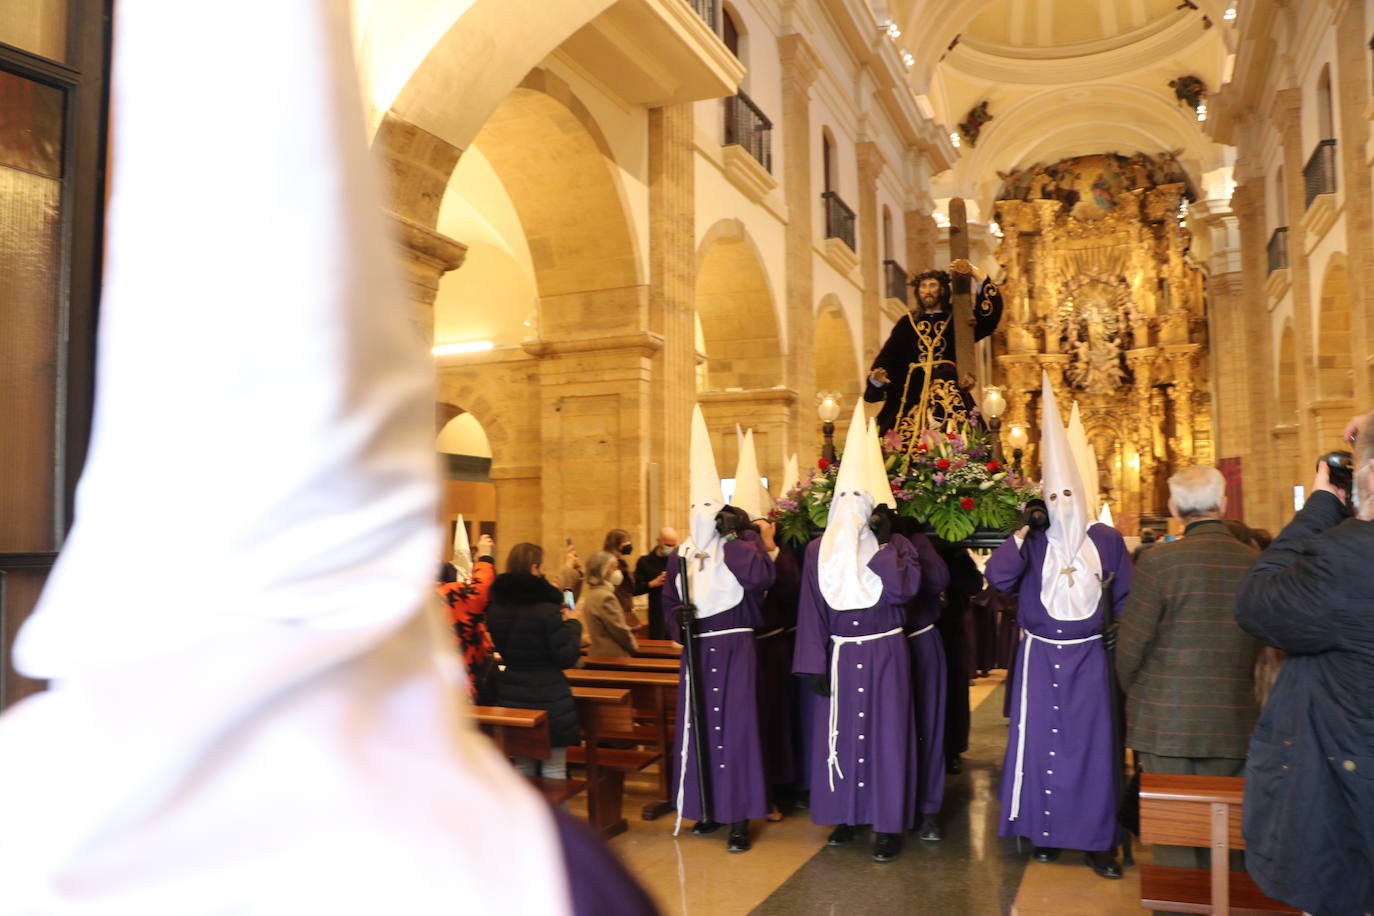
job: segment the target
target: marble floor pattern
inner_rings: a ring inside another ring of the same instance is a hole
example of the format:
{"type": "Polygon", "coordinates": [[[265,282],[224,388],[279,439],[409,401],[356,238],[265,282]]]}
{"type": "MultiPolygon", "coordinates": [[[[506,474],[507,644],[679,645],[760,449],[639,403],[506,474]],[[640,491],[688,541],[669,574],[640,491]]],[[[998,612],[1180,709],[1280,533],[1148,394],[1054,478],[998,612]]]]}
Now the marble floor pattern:
{"type": "Polygon", "coordinates": [[[1082,862],[1081,854],[1066,851],[1057,864],[1034,864],[1009,841],[996,837],[999,807],[996,794],[1006,736],[1006,720],[1002,717],[1003,671],[977,681],[972,690],[973,726],[963,774],[949,778],[944,815],[946,838],[938,843],[924,843],[909,835],[899,860],[885,865],[872,862],[866,832],[849,848],[826,847],[828,828],[812,824],[807,811],[797,811],[778,823],[753,823],[754,849],[743,855],[726,854],[724,831],[708,837],[690,836],[687,822],[676,839],[671,816],[647,823],[636,816],[641,805],[651,799],[647,778],[630,785],[626,806],[630,828],[609,845],[654,897],[665,916],[792,916],[864,916],[882,914],[932,914],[936,916],[1121,916],[1140,914],[1138,869],[1127,869],[1125,879],[1113,882],[1096,877],[1082,862]]]}

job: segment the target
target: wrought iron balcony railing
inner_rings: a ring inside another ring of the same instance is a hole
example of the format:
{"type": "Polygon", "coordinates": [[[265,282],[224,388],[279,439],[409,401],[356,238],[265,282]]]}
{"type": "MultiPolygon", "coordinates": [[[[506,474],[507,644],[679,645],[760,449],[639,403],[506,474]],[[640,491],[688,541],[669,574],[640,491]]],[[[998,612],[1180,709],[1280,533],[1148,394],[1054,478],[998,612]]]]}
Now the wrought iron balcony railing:
{"type": "Polygon", "coordinates": [[[1318,195],[1335,193],[1337,184],[1336,139],[1325,139],[1320,141],[1303,170],[1305,197],[1305,206],[1310,206],[1318,195]]]}
{"type": "Polygon", "coordinates": [[[1275,228],[1269,240],[1267,246],[1268,262],[1268,273],[1288,268],[1288,226],[1275,228]]]}
{"type": "Polygon", "coordinates": [[[687,0],[693,9],[706,23],[713,31],[719,34],[720,30],[719,19],[720,7],[719,0],[687,0]]]}
{"type": "Polygon", "coordinates": [[[895,260],[887,259],[883,263],[886,293],[887,298],[900,300],[904,304],[908,303],[908,277],[906,271],[895,260]]]}
{"type": "Polygon", "coordinates": [[[839,239],[847,244],[851,250],[857,251],[855,240],[855,214],[834,191],[826,191],[821,194],[825,211],[825,221],[826,237],[839,239]]]}
{"type": "Polygon", "coordinates": [[[740,91],[737,95],[725,99],[725,122],[724,127],[725,145],[739,145],[770,173],[772,169],[771,142],[772,122],[744,92],[740,91]]]}

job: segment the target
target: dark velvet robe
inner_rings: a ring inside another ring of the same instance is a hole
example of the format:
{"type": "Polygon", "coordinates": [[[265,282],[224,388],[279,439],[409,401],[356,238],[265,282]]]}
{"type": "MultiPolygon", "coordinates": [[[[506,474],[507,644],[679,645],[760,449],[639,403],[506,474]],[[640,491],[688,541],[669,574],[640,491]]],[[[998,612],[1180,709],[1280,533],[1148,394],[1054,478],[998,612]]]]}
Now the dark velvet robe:
{"type": "Polygon", "coordinates": [[[916,813],[921,814],[938,813],[942,805],[945,786],[945,730],[947,686],[947,667],[942,639],[935,625],[942,611],[942,594],[949,585],[949,570],[928,537],[920,534],[908,535],[919,557],[922,575],[919,594],[907,605],[907,640],[911,655],[912,678],[918,742],[916,796],[916,813]]]}
{"type": "Polygon", "coordinates": [[[759,717],[766,782],[771,787],[791,785],[795,779],[793,710],[795,705],[796,683],[791,671],[801,582],[800,563],[789,547],[782,546],[774,560],[776,576],[763,601],[762,622],[756,634],[759,717]]]}
{"type": "MultiPolygon", "coordinates": [[[[866,383],[864,399],[869,402],[885,402],[877,417],[879,432],[885,433],[918,407],[924,387],[931,381],[957,383],[959,373],[954,362],[956,355],[956,323],[949,307],[933,313],[922,312],[919,305],[896,323],[869,370],[883,368],[889,379],[885,386],[866,383]],[[925,364],[930,363],[929,379],[925,364]]],[[[985,279],[974,302],[974,342],[993,334],[1002,314],[1002,299],[999,289],[989,280],[985,279]]],[[[925,426],[942,426],[946,418],[945,411],[932,401],[925,426]]],[[[964,412],[976,406],[968,392],[959,391],[964,412]]],[[[963,370],[971,373],[975,368],[970,366],[963,370]]]]}
{"type": "Polygon", "coordinates": [[[968,751],[971,720],[969,683],[971,674],[966,646],[965,627],[969,598],[983,588],[983,577],[967,550],[941,542],[938,549],[949,571],[950,581],[945,591],[944,608],[937,623],[946,657],[947,683],[944,751],[948,759],[958,756],[968,751]]]}

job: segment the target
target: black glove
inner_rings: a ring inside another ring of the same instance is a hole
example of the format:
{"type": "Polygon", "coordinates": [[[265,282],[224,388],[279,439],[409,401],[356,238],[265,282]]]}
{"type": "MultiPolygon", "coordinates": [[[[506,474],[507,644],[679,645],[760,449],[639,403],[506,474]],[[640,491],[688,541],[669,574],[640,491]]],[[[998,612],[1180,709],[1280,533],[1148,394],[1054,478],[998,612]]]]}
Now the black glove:
{"type": "Polygon", "coordinates": [[[726,505],[715,516],[715,527],[718,534],[722,537],[737,536],[740,532],[750,525],[750,520],[746,512],[734,506],[726,505]]]}
{"type": "Polygon", "coordinates": [[[874,533],[879,544],[888,544],[897,526],[898,517],[893,509],[885,504],[877,504],[870,515],[869,526],[874,533]]]}
{"type": "Polygon", "coordinates": [[[827,698],[831,696],[829,679],[827,675],[821,674],[812,674],[808,676],[809,688],[819,697],[827,698]]]}
{"type": "Polygon", "coordinates": [[[1118,640],[1120,623],[1119,620],[1115,620],[1108,626],[1104,627],[1103,631],[1102,640],[1104,647],[1110,652],[1115,650],[1118,640]]]}
{"type": "Polygon", "coordinates": [[[1033,531],[1046,531],[1050,526],[1050,521],[1044,500],[1037,498],[1028,501],[1023,514],[1023,523],[1033,531]]]}

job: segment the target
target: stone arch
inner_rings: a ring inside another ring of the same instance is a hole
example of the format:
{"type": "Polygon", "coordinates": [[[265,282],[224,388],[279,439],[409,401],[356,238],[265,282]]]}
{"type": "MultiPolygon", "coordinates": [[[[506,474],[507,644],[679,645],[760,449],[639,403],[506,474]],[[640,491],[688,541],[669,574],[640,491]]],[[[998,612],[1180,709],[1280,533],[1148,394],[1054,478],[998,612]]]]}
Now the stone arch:
{"type": "Polygon", "coordinates": [[[1328,263],[1323,276],[1315,332],[1316,343],[1317,391],[1320,399],[1350,399],[1354,397],[1349,278],[1345,255],[1337,253],[1328,263]]]}
{"type": "Polygon", "coordinates": [[[440,518],[446,529],[446,536],[451,544],[458,517],[462,515],[472,541],[484,530],[500,537],[497,529],[499,492],[492,480],[490,436],[475,415],[452,403],[441,401],[436,404],[438,416],[452,415],[435,436],[440,470],[440,518]]]}
{"type": "Polygon", "coordinates": [[[713,225],[704,235],[697,252],[695,299],[707,360],[704,386],[709,390],[770,389],[783,383],[783,349],[777,316],[776,302],[762,257],[742,221],[727,218],[713,225]]]}
{"type": "Polygon", "coordinates": [[[854,339],[847,317],[838,297],[828,293],[820,301],[817,308],[814,341],[817,390],[837,392],[842,396],[842,416],[847,416],[856,400],[862,396],[863,368],[856,361],[854,339]]]}

